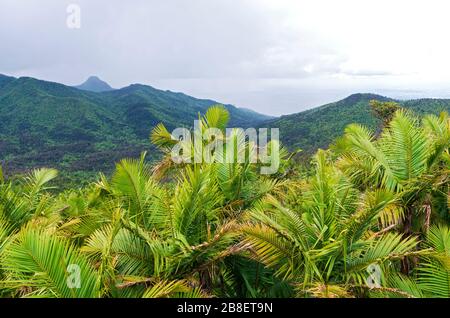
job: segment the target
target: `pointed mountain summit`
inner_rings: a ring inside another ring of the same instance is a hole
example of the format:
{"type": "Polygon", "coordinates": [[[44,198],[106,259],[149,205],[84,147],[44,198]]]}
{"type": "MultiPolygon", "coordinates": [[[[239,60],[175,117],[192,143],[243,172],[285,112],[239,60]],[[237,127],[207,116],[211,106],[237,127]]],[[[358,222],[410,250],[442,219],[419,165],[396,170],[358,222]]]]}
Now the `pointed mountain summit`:
{"type": "Polygon", "coordinates": [[[79,89],[88,91],[97,92],[101,92],[110,91],[114,89],[107,83],[96,76],[90,76],[85,82],[80,85],[76,86],[75,87],[79,89]]]}

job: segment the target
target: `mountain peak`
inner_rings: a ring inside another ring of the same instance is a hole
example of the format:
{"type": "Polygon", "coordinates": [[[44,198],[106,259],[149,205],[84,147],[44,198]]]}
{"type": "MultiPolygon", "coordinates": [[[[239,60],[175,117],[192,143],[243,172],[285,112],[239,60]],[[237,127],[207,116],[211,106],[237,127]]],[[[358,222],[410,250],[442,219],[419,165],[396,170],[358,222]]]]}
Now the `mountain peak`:
{"type": "Polygon", "coordinates": [[[373,99],[383,101],[392,101],[392,99],[387,97],[372,93],[356,93],[351,95],[340,101],[340,102],[349,103],[355,103],[364,100],[371,100],[373,99]]]}
{"type": "Polygon", "coordinates": [[[95,92],[99,92],[110,91],[114,89],[109,85],[109,84],[102,80],[97,76],[90,76],[85,82],[75,87],[79,89],[84,90],[95,92]]]}

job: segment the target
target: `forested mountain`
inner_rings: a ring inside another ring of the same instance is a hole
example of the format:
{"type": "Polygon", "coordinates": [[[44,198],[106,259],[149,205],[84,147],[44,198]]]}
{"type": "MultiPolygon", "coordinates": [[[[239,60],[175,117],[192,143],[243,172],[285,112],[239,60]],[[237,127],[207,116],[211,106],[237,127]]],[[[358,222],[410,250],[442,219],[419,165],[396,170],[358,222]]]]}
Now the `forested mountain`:
{"type": "MultiPolygon", "coordinates": [[[[61,170],[63,175],[79,180],[89,176],[94,176],[100,171],[108,173],[114,166],[114,162],[126,157],[137,157],[143,150],[152,150],[148,137],[151,129],[160,122],[164,123],[169,131],[177,127],[191,127],[194,119],[217,101],[196,98],[180,93],[161,90],[146,85],[134,84],[120,89],[95,92],[46,81],[25,77],[17,78],[0,75],[0,161],[9,173],[18,173],[41,166],[54,167],[61,170]]],[[[369,100],[394,101],[393,99],[373,94],[354,94],[340,101],[295,114],[273,118],[260,114],[248,109],[225,105],[230,114],[230,127],[278,127],[283,144],[292,150],[299,148],[303,150],[303,154],[308,157],[319,148],[325,148],[334,140],[341,135],[348,124],[357,123],[363,124],[370,128],[375,128],[379,123],[370,110],[369,100]]],[[[443,110],[450,111],[450,100],[442,99],[418,99],[420,100],[399,101],[400,105],[419,114],[430,113],[437,114],[443,110]]],[[[148,158],[150,161],[159,154],[155,151],[150,151],[148,158]]]]}
{"type": "MultiPolygon", "coordinates": [[[[16,78],[1,75],[0,83],[0,160],[9,173],[22,172],[30,168],[45,166],[58,168],[62,171],[73,176],[78,174],[80,178],[89,173],[93,175],[100,171],[109,172],[114,166],[114,162],[124,157],[138,156],[142,150],[150,150],[149,133],[153,126],[162,121],[170,128],[182,126],[192,126],[195,119],[210,106],[218,103],[211,100],[198,99],[181,93],[159,90],[149,86],[136,84],[120,89],[97,93],[78,89],[60,84],[27,77],[16,78]]],[[[271,117],[229,105],[225,105],[230,112],[231,124],[237,126],[251,126],[271,117]]],[[[154,152],[150,152],[150,157],[154,156],[154,152]]]]}
{"type": "Polygon", "coordinates": [[[76,88],[89,91],[96,92],[101,92],[113,90],[113,88],[107,83],[96,76],[90,76],[85,82],[75,87],[76,88]]]}
{"type": "MultiPolygon", "coordinates": [[[[290,115],[283,116],[269,121],[262,124],[261,127],[276,127],[280,128],[280,136],[283,144],[293,150],[299,148],[303,150],[305,154],[310,154],[314,153],[316,149],[326,147],[338,137],[342,135],[346,126],[352,123],[359,123],[373,129],[377,127],[379,123],[377,118],[372,114],[369,104],[370,100],[387,101],[395,101],[394,99],[374,94],[353,94],[345,99],[316,108],[290,115]]],[[[450,99],[416,99],[418,100],[400,101],[396,101],[403,107],[411,110],[418,115],[429,114],[438,114],[443,111],[450,112],[450,99]]]]}

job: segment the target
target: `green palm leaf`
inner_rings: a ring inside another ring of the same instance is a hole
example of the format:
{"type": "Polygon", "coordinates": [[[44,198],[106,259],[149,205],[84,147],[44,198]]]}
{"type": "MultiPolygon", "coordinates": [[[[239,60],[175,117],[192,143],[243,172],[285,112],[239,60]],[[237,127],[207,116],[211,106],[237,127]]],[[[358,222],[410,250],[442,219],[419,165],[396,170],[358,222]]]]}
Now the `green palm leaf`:
{"type": "Polygon", "coordinates": [[[80,254],[78,250],[65,240],[50,233],[28,227],[21,231],[14,240],[5,249],[0,261],[1,266],[7,274],[8,279],[1,283],[9,287],[19,288],[24,287],[31,288],[31,292],[24,295],[37,293],[41,296],[66,298],[85,297],[99,297],[99,277],[86,258],[80,254]]]}

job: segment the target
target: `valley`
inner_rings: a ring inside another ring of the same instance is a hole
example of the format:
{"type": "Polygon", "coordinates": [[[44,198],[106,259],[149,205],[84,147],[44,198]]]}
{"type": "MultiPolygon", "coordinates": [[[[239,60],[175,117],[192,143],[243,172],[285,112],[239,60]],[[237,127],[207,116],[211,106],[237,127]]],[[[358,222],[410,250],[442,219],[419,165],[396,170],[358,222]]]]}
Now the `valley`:
{"type": "MultiPolygon", "coordinates": [[[[118,160],[127,157],[138,157],[143,150],[148,152],[148,160],[156,160],[160,153],[149,143],[149,132],[161,121],[170,131],[177,127],[191,127],[194,120],[209,107],[220,102],[196,98],[180,93],[160,90],[147,85],[135,84],[119,89],[114,89],[96,77],[91,77],[78,88],[27,77],[16,78],[0,75],[0,161],[7,175],[20,174],[37,167],[52,167],[61,171],[60,185],[83,183],[94,180],[100,171],[109,174],[118,160]]],[[[348,124],[357,123],[377,128],[377,119],[372,115],[368,104],[370,100],[389,101],[394,99],[374,94],[354,94],[342,100],[305,111],[276,118],[231,105],[224,105],[230,113],[230,127],[250,127],[279,128],[282,144],[291,150],[302,149],[301,157],[307,160],[318,148],[326,148],[341,135],[348,124]]],[[[438,114],[442,111],[450,111],[450,99],[419,99],[421,100],[399,101],[400,105],[419,114],[431,113],[438,114]]]]}

